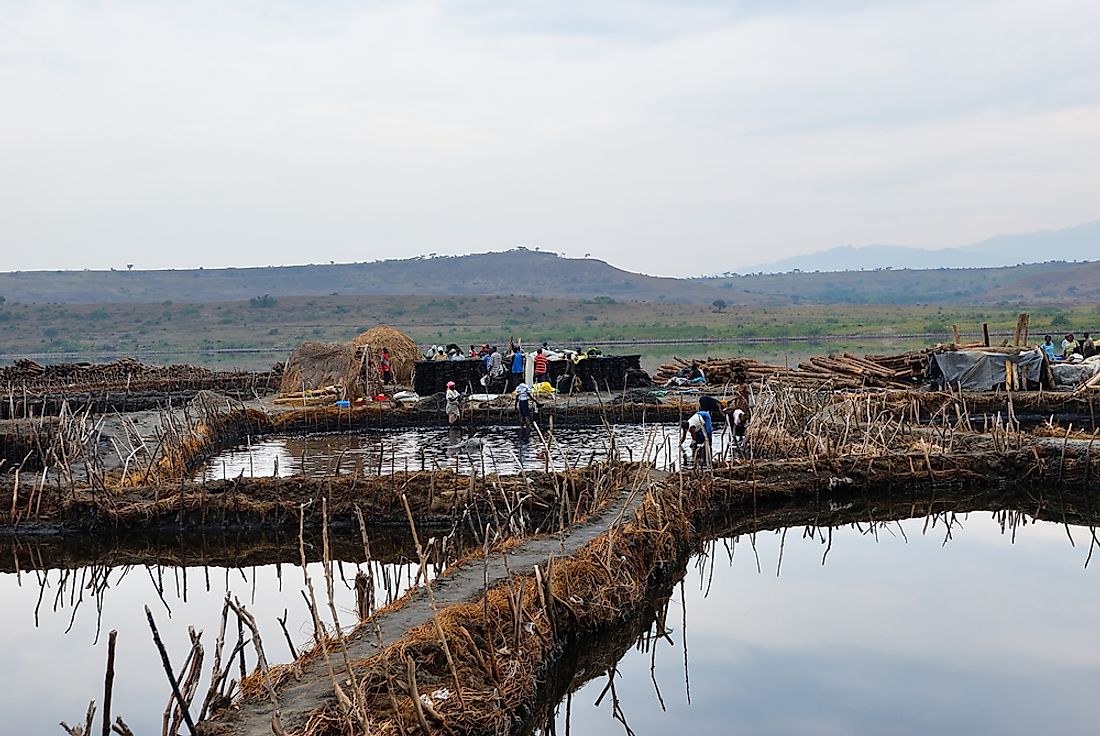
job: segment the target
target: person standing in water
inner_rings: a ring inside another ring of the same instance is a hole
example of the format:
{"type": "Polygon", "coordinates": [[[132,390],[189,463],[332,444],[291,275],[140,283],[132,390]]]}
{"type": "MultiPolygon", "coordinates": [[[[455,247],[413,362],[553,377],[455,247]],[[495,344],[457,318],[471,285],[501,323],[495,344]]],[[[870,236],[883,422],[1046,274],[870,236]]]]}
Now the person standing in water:
{"type": "Polygon", "coordinates": [[[520,417],[521,427],[526,430],[529,429],[532,423],[532,415],[531,404],[533,400],[533,396],[531,390],[522,380],[515,390],[515,405],[520,417]]]}
{"type": "Polygon", "coordinates": [[[453,425],[457,423],[461,416],[461,395],[455,388],[455,382],[449,381],[445,392],[446,410],[449,424],[453,425]]]}
{"type": "Polygon", "coordinates": [[[693,459],[697,460],[701,459],[704,463],[710,459],[713,437],[713,425],[710,413],[706,411],[698,411],[689,418],[689,420],[681,423],[680,444],[684,443],[685,439],[690,435],[692,441],[693,459]]]}

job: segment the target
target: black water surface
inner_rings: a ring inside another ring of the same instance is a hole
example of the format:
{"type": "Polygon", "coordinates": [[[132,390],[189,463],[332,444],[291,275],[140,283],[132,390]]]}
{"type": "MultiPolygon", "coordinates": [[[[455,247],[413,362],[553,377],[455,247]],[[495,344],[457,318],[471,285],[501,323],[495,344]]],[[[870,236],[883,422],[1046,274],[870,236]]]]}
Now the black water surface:
{"type": "MultiPolygon", "coordinates": [[[[540,436],[537,432],[523,432],[516,426],[494,426],[479,428],[472,435],[464,430],[442,427],[265,437],[218,453],[196,470],[196,478],[213,480],[240,476],[311,475],[358,472],[372,474],[408,470],[454,469],[467,474],[473,467],[479,472],[515,474],[521,471],[558,470],[606,459],[612,455],[624,460],[650,460],[662,469],[676,467],[682,460],[684,449],[679,446],[680,430],[677,424],[651,424],[558,428],[540,436]]],[[[714,453],[724,453],[728,433],[717,429],[714,438],[714,453]]]]}

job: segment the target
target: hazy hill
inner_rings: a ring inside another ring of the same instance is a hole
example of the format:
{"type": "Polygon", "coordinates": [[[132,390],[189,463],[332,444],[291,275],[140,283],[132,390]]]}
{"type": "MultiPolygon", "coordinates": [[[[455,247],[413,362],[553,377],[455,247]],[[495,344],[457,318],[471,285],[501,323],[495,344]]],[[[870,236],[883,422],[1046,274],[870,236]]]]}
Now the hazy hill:
{"type": "Polygon", "coordinates": [[[582,298],[600,295],[655,301],[696,302],[705,301],[691,281],[630,273],[595,259],[568,259],[552,253],[518,250],[453,257],[416,258],[365,263],[229,269],[141,271],[43,271],[0,274],[0,295],[12,302],[100,303],[105,302],[149,303],[167,300],[193,302],[240,300],[268,294],[273,296],[350,295],[403,295],[528,294],[582,298]]]}
{"type": "Polygon", "coordinates": [[[709,305],[716,300],[762,308],[798,304],[903,304],[1062,303],[1100,300],[1100,264],[1055,262],[993,269],[876,270],[817,273],[782,273],[691,279],[663,278],[628,272],[598,260],[562,258],[550,253],[516,250],[509,252],[367,263],[235,269],[114,272],[90,271],[0,273],[0,295],[9,303],[132,304],[240,302],[270,294],[274,299],[295,296],[438,296],[499,295],[523,302],[528,296],[579,300],[609,297],[622,302],[638,301],[709,305]]]}
{"type": "Polygon", "coordinates": [[[963,247],[932,250],[893,245],[843,246],[785,259],[746,269],[753,272],[762,271],[768,273],[791,271],[797,269],[804,271],[834,271],[889,268],[901,269],[980,268],[1000,267],[1057,260],[1078,261],[1100,259],[1100,220],[1070,228],[1013,235],[1001,235],[963,247]]]}

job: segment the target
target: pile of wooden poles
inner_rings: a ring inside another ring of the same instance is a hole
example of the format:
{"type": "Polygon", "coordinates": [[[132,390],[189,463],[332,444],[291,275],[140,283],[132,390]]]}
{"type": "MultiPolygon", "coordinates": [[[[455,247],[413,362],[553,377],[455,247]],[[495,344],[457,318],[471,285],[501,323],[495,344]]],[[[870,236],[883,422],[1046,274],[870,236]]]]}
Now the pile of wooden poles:
{"type": "Polygon", "coordinates": [[[35,393],[80,390],[153,390],[166,391],[187,389],[196,390],[260,386],[265,388],[278,382],[278,372],[218,371],[192,365],[149,366],[130,357],[101,364],[85,362],[43,365],[31,360],[19,359],[10,366],[0,367],[0,385],[22,389],[35,393]]]}
{"type": "Polygon", "coordinates": [[[823,382],[829,381],[851,387],[910,387],[922,380],[927,368],[930,350],[919,350],[891,356],[857,356],[850,353],[833,354],[826,357],[814,356],[799,365],[798,371],[823,382]]]}
{"type": "Polygon", "coordinates": [[[662,365],[654,377],[655,382],[664,383],[683,369],[697,364],[703,371],[709,385],[718,385],[776,380],[793,387],[816,388],[828,384],[838,388],[887,387],[910,388],[922,380],[927,369],[929,353],[945,348],[938,347],[887,356],[868,355],[861,356],[845,353],[811,357],[795,368],[771,365],[744,358],[709,358],[693,361],[675,357],[673,363],[662,365]]]}

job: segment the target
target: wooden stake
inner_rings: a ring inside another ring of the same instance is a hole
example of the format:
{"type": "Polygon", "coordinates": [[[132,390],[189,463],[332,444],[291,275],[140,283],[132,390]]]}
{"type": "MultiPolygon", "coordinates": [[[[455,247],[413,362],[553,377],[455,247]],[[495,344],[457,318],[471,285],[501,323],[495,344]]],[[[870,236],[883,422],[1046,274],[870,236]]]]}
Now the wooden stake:
{"type": "Polygon", "coordinates": [[[111,728],[111,713],[114,672],[115,651],[117,635],[117,630],[111,630],[109,633],[108,644],[108,653],[105,678],[102,723],[102,736],[110,736],[111,728]]]}
{"type": "Polygon", "coordinates": [[[162,642],[149,606],[145,605],[145,610],[148,622],[151,629],[154,642],[158,649],[165,672],[172,687],[173,694],[179,705],[185,722],[191,736],[197,736],[194,723],[189,712],[188,706],[182,695],[179,685],[173,673],[167,652],[162,642]]]}

